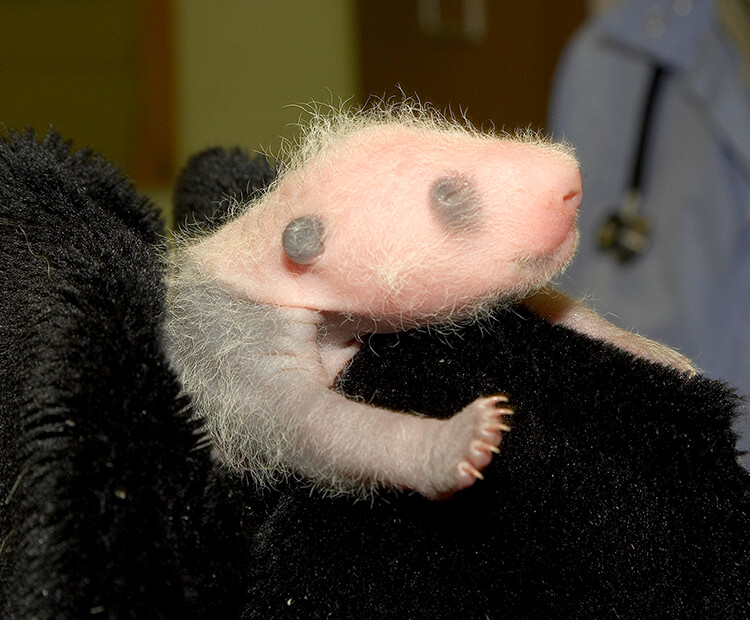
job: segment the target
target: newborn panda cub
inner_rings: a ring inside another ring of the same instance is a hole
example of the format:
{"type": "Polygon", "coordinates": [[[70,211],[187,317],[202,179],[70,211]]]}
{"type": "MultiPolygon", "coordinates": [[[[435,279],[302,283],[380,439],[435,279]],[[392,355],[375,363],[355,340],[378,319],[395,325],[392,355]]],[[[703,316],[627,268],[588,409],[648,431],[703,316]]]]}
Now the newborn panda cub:
{"type": "Polygon", "coordinates": [[[330,389],[368,333],[458,324],[476,318],[500,304],[524,300],[536,312],[649,357],[689,369],[689,363],[672,352],[614,328],[585,307],[543,289],[569,262],[577,245],[576,213],[581,199],[581,181],[575,157],[566,147],[530,137],[508,138],[485,134],[433,114],[404,108],[319,116],[311,125],[270,189],[212,235],[181,240],[174,253],[169,281],[165,344],[172,364],[205,423],[218,457],[231,469],[247,473],[262,487],[289,476],[306,479],[328,493],[368,493],[383,486],[412,490],[432,499],[444,499],[473,484],[498,450],[512,407],[505,394],[483,395],[447,420],[410,415],[352,401],[330,389]]]}

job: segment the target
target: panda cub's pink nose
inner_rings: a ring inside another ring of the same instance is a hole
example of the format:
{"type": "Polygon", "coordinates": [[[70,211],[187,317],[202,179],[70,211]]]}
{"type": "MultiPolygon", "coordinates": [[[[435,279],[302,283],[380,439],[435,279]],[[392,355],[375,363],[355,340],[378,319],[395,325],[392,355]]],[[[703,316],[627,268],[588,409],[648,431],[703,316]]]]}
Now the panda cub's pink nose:
{"type": "Polygon", "coordinates": [[[582,198],[582,182],[580,173],[577,167],[570,173],[563,190],[563,204],[572,210],[576,209],[580,206],[582,198]]]}
{"type": "Polygon", "coordinates": [[[581,202],[582,198],[582,192],[579,188],[578,190],[573,190],[567,193],[563,198],[563,203],[568,207],[573,210],[578,208],[581,202]]]}

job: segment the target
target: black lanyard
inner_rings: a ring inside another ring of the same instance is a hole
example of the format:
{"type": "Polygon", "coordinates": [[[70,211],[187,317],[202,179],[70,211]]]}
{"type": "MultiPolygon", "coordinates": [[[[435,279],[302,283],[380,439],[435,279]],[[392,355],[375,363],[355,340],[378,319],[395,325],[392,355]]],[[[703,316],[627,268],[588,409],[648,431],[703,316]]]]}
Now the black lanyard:
{"type": "Polygon", "coordinates": [[[647,92],[641,118],[641,127],[634,155],[629,188],[624,200],[616,211],[608,217],[597,233],[598,248],[612,253],[619,262],[623,263],[642,253],[648,245],[650,229],[649,221],[640,212],[642,177],[651,129],[653,114],[666,71],[663,66],[655,65],[647,92]]]}

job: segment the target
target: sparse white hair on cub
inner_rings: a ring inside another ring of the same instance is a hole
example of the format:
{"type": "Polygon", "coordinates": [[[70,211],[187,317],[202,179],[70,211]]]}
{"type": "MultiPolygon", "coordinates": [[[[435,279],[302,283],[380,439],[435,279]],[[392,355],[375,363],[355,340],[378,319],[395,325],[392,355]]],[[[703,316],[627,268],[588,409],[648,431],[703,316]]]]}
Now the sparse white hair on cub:
{"type": "MultiPolygon", "coordinates": [[[[498,448],[513,410],[506,395],[482,396],[447,420],[418,417],[348,400],[330,389],[369,330],[397,330],[417,325],[440,328],[484,314],[498,303],[534,294],[565,266],[576,248],[575,212],[580,200],[580,178],[571,149],[530,131],[510,135],[479,131],[464,120],[449,118],[411,99],[394,103],[382,102],[360,111],[307,106],[312,119],[304,126],[300,139],[284,146],[278,160],[279,176],[266,192],[249,203],[235,202],[233,219],[211,235],[185,231],[175,247],[169,276],[164,341],[170,360],[208,431],[218,459],[235,472],[249,475],[261,488],[292,476],[303,479],[327,493],[367,494],[384,485],[416,491],[431,499],[444,499],[476,482],[498,448]],[[324,224],[320,257],[313,255],[297,264],[283,246],[282,232],[292,219],[313,216],[324,224]],[[476,229],[442,227],[431,203],[436,185],[447,192],[447,206],[476,200],[484,218],[476,229]],[[390,186],[391,173],[400,180],[390,186]]],[[[560,322],[574,316],[577,326],[621,343],[631,342],[594,314],[575,312],[557,295],[537,294],[536,307],[560,322]]]]}

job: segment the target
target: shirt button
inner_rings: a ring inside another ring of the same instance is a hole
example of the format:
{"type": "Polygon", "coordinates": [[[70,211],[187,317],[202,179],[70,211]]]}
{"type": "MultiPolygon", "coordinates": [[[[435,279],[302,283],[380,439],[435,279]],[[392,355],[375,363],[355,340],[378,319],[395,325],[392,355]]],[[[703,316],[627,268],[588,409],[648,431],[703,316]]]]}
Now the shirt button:
{"type": "Polygon", "coordinates": [[[673,10],[676,15],[681,16],[685,16],[691,13],[694,7],[694,4],[692,0],[674,0],[673,5],[673,10]]]}
{"type": "Polygon", "coordinates": [[[657,38],[663,35],[666,29],[666,22],[663,16],[658,14],[654,14],[646,18],[644,25],[644,29],[649,36],[653,38],[657,38]]]}

